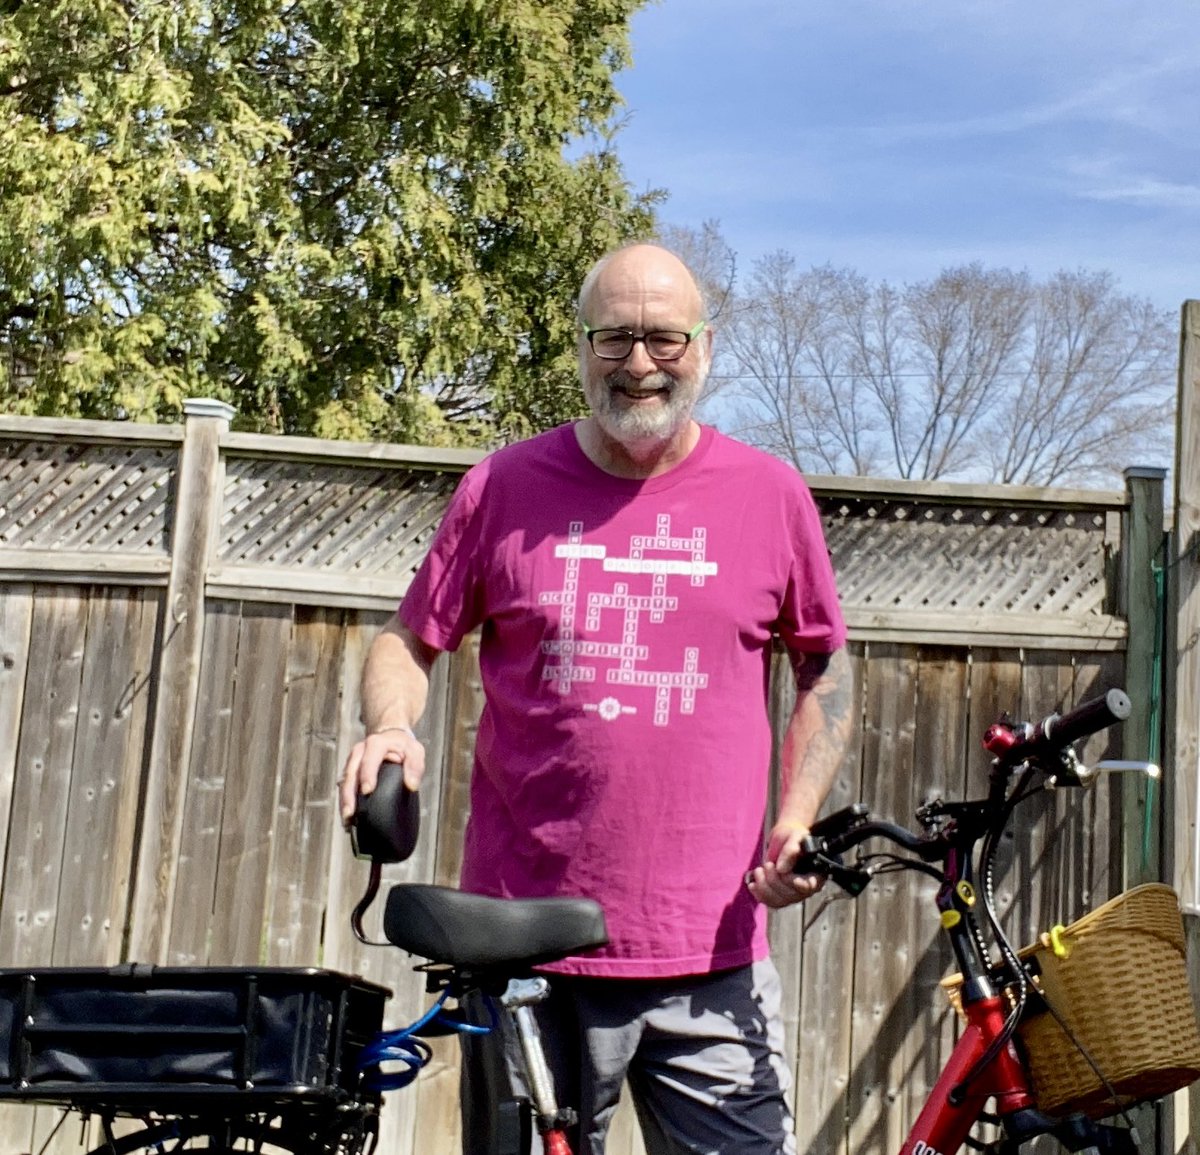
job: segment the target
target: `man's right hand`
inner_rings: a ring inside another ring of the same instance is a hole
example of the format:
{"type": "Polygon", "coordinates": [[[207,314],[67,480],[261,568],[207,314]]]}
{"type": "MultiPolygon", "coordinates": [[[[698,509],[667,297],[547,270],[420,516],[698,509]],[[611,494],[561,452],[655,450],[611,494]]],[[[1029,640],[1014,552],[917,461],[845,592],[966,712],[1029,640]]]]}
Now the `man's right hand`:
{"type": "Polygon", "coordinates": [[[339,789],[340,811],[343,822],[348,824],[354,816],[358,794],[369,794],[375,789],[380,766],[387,761],[402,764],[405,785],[412,791],[417,789],[425,771],[425,747],[407,728],[384,728],[366,736],[351,749],[341,776],[338,781],[339,789]]]}

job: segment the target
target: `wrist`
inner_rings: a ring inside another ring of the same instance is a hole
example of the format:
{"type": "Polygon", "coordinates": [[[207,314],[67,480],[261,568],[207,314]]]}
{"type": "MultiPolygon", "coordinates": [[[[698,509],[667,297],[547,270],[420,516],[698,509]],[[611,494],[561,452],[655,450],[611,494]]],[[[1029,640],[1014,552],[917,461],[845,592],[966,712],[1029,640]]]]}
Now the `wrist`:
{"type": "Polygon", "coordinates": [[[384,726],[369,730],[365,737],[370,737],[391,732],[401,732],[406,733],[415,739],[417,738],[415,732],[410,726],[404,725],[395,725],[391,726],[384,726]]]}

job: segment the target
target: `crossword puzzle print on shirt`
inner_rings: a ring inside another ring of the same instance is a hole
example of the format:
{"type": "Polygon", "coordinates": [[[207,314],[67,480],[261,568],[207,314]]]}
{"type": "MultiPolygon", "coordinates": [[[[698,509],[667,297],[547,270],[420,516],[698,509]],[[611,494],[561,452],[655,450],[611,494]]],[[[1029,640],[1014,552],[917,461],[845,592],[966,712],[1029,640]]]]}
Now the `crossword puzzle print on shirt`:
{"type": "Polygon", "coordinates": [[[697,693],[708,685],[699,647],[685,647],[679,668],[665,668],[665,656],[655,649],[656,629],[680,611],[680,598],[671,591],[682,585],[698,587],[717,575],[718,565],[705,559],[706,529],[694,526],[688,536],[673,536],[670,515],[660,514],[653,532],[631,535],[625,556],[612,556],[606,546],[586,541],[582,521],[571,522],[566,541],[555,546],[555,556],[564,563],[561,589],[540,592],[539,604],[561,608],[556,638],[542,641],[541,649],[548,659],[541,676],[561,695],[569,694],[572,683],[602,680],[614,690],[596,703],[584,703],[583,710],[596,712],[607,723],[650,707],[654,726],[668,726],[674,704],[683,715],[694,712],[697,693]],[[612,582],[587,574],[587,595],[582,594],[583,569],[596,567],[612,582]]]}

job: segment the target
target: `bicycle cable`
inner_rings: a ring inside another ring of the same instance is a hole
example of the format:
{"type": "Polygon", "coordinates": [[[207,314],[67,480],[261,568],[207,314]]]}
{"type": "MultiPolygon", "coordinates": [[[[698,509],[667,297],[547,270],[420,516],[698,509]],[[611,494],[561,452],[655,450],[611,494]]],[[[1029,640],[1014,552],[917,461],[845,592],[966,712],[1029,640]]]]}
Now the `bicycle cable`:
{"type": "MultiPolygon", "coordinates": [[[[1002,821],[988,829],[981,847],[980,857],[983,879],[983,906],[992,934],[1016,991],[1012,999],[1013,1006],[997,1036],[951,1093],[953,1098],[961,1096],[967,1087],[995,1058],[1015,1034],[1028,1003],[1030,980],[1024,964],[1003,929],[995,910],[995,859],[998,852],[999,839],[1017,805],[1041,791],[1026,788],[1034,769],[1029,765],[1008,798],[1002,812],[1002,821]]],[[[1134,1125],[1125,1107],[1121,1106],[1115,1089],[1081,1041],[1076,1036],[1061,1014],[1039,990],[1041,1001],[1071,1043],[1079,1052],[1103,1086],[1123,1119],[1131,1129],[1134,1125]]]]}
{"type": "MultiPolygon", "coordinates": [[[[1078,1051],[1107,1092],[1112,1103],[1128,1126],[1132,1128],[1134,1124],[1127,1111],[1120,1103],[1115,1089],[1086,1047],[1076,1035],[1060,1012],[1055,1008],[1039,987],[1037,991],[1043,1005],[1055,1020],[1069,1041],[1078,1051]]],[[[995,915],[991,892],[985,896],[985,905],[1004,959],[1014,977],[1019,989],[1017,1001],[1018,1022],[1025,1009],[1030,985],[1028,973],[1001,927],[995,915]]],[[[1033,771],[1027,771],[1014,790],[1006,814],[1005,822],[1018,803],[1041,791],[1030,789],[1025,791],[1021,789],[1030,777],[1033,771]]],[[[990,850],[989,871],[996,852],[994,848],[990,850]]]]}
{"type": "Polygon", "coordinates": [[[38,1155],[45,1155],[70,1113],[68,1110],[63,1110],[56,1121],[39,1150],[38,1155]]]}
{"type": "Polygon", "coordinates": [[[1015,1033],[1028,996],[1028,985],[1023,968],[1000,924],[995,912],[994,862],[998,849],[1000,833],[1006,828],[1015,806],[1027,796],[1022,790],[1032,774],[1032,767],[1028,767],[1004,803],[998,820],[988,826],[980,851],[983,906],[985,915],[1004,962],[1013,974],[1018,990],[1011,1009],[1000,1030],[950,1093],[950,1102],[961,1102],[967,1088],[996,1058],[1009,1043],[1015,1033]]]}
{"type": "Polygon", "coordinates": [[[382,873],[382,864],[379,858],[371,858],[367,885],[363,895],[352,911],[350,918],[351,927],[355,935],[365,946],[387,946],[391,945],[387,940],[371,940],[364,931],[363,921],[366,910],[371,906],[379,890],[382,873]]]}
{"type": "Polygon", "coordinates": [[[499,1025],[491,998],[485,1000],[491,1021],[488,1025],[472,1024],[443,1011],[450,990],[443,990],[431,1008],[415,1022],[404,1028],[380,1032],[363,1049],[358,1060],[358,1069],[362,1073],[364,1086],[370,1091],[383,1092],[407,1087],[416,1079],[420,1071],[432,1058],[432,1048],[418,1033],[433,1024],[445,1031],[470,1035],[488,1034],[499,1025]],[[381,1065],[386,1062],[397,1062],[403,1065],[398,1070],[384,1071],[381,1065]]]}
{"type": "MultiPolygon", "coordinates": [[[[986,898],[988,913],[1000,951],[1017,988],[1013,1011],[1006,1023],[1001,1037],[1006,1041],[1014,1034],[1028,1002],[1030,983],[1028,972],[1008,939],[1000,927],[986,898]]],[[[1107,1092],[1110,1100],[1128,1126],[1133,1129],[1134,1124],[1125,1107],[1121,1105],[1116,1090],[1064,1017],[1039,988],[1038,994],[1042,1004],[1054,1019],[1069,1041],[1078,1051],[1107,1092]]],[[[963,1079],[965,1085],[969,1077],[963,1079]]]]}

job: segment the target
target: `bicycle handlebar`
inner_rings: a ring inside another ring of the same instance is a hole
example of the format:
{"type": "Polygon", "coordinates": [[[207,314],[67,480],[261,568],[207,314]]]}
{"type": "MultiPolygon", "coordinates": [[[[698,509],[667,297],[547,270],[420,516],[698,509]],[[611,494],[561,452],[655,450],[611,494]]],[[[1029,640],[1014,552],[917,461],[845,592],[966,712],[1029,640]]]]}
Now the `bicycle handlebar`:
{"type": "MultiPolygon", "coordinates": [[[[890,822],[873,818],[866,804],[856,803],[817,820],[806,837],[793,869],[796,874],[820,874],[830,877],[852,893],[859,893],[871,877],[864,869],[843,865],[840,855],[871,839],[881,838],[916,856],[914,867],[943,860],[953,842],[942,832],[920,834],[890,822]]],[[[1077,741],[1129,717],[1132,707],[1125,692],[1115,688],[1060,715],[1054,712],[1035,724],[1000,721],[987,729],[982,743],[1003,767],[1012,768],[1026,762],[1041,766],[1047,773],[1060,771],[1065,752],[1077,741]]],[[[970,815],[973,830],[1004,823],[1008,816],[995,796],[977,803],[937,803],[922,809],[928,815],[970,815]]]]}
{"type": "Polygon", "coordinates": [[[862,803],[855,803],[816,821],[803,842],[802,849],[793,868],[795,874],[820,874],[834,877],[844,888],[856,893],[861,889],[845,885],[852,869],[841,864],[839,855],[873,838],[883,838],[923,857],[929,854],[930,840],[895,823],[870,817],[868,806],[862,803]]]}
{"type": "Polygon", "coordinates": [[[1026,760],[1056,756],[1077,741],[1128,718],[1131,712],[1131,703],[1124,691],[1114,688],[1102,696],[1084,703],[1063,715],[1052,713],[1036,724],[1023,723],[1011,724],[1000,722],[988,728],[983,741],[985,748],[1004,764],[1012,765],[1026,760]]]}

